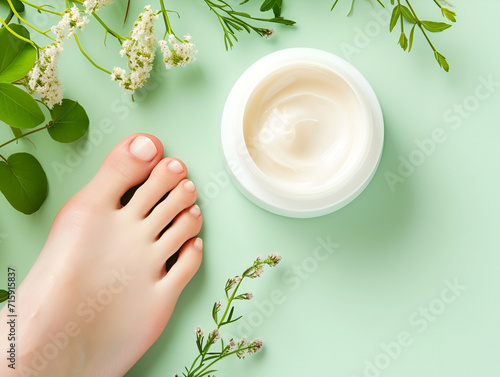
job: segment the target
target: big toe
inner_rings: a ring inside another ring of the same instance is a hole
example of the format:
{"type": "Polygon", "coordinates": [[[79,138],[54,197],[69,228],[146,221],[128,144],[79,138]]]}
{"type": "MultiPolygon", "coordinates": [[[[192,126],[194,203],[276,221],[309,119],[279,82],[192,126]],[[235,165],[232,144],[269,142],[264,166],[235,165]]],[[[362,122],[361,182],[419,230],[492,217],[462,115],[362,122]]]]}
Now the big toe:
{"type": "Polygon", "coordinates": [[[101,167],[96,175],[85,189],[89,193],[96,199],[100,199],[106,204],[119,208],[122,196],[131,188],[143,182],[149,175],[154,167],[163,158],[163,147],[160,141],[152,135],[144,134],[135,134],[128,137],[115,146],[105,159],[101,167]]]}

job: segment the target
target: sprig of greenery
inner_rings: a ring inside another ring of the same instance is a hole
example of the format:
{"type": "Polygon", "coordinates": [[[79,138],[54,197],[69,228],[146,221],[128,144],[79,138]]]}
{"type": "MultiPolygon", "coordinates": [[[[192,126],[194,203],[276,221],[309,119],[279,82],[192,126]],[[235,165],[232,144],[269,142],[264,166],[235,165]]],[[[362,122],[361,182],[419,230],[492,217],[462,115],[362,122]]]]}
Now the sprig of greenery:
{"type": "MultiPolygon", "coordinates": [[[[210,9],[217,17],[224,33],[224,42],[227,51],[234,46],[233,41],[237,42],[236,32],[245,31],[249,33],[254,32],[263,37],[268,38],[274,33],[273,29],[255,26],[249,23],[249,21],[255,21],[279,24],[288,25],[294,25],[295,21],[281,17],[281,12],[282,0],[265,0],[261,7],[260,11],[265,11],[273,9],[275,17],[271,18],[264,18],[254,17],[247,13],[234,10],[233,7],[223,0],[204,0],[207,5],[210,9]]],[[[241,4],[246,4],[249,0],[244,0],[241,4]]]]}
{"type": "MultiPolygon", "coordinates": [[[[432,50],[435,58],[439,65],[447,72],[449,71],[449,65],[445,57],[439,52],[431,41],[427,32],[435,33],[444,31],[453,25],[444,22],[440,22],[425,20],[420,20],[409,0],[390,0],[390,3],[393,7],[389,28],[391,33],[399,22],[401,32],[398,43],[403,50],[410,52],[413,46],[414,34],[415,29],[417,26],[422,33],[432,50]],[[405,23],[411,26],[409,36],[407,37],[405,30],[405,23]]],[[[440,9],[443,17],[452,22],[456,22],[456,13],[445,7],[437,0],[432,0],[440,9]]],[[[336,0],[332,7],[332,11],[336,5],[339,0],[336,0]]],[[[355,0],[352,0],[351,7],[351,12],[355,0]]],[[[380,0],[377,0],[380,5],[385,6],[380,0]]]]}
{"type": "Polygon", "coordinates": [[[244,279],[248,278],[253,279],[261,276],[264,266],[274,267],[280,262],[281,257],[275,254],[271,254],[265,259],[258,257],[249,268],[248,268],[240,275],[227,280],[224,290],[227,303],[223,305],[222,301],[215,302],[212,308],[212,318],[216,326],[206,337],[199,326],[195,329],[198,354],[189,368],[185,367],[185,371],[181,375],[185,377],[199,377],[208,376],[216,371],[213,366],[218,362],[227,357],[234,355],[241,359],[257,352],[261,349],[263,344],[259,338],[249,342],[245,337],[238,341],[231,339],[226,342],[221,338],[220,330],[222,327],[238,321],[242,316],[235,317],[234,313],[235,309],[234,305],[235,300],[249,300],[254,296],[250,293],[237,294],[244,279]],[[220,340],[220,351],[213,351],[211,347],[220,340]]]}

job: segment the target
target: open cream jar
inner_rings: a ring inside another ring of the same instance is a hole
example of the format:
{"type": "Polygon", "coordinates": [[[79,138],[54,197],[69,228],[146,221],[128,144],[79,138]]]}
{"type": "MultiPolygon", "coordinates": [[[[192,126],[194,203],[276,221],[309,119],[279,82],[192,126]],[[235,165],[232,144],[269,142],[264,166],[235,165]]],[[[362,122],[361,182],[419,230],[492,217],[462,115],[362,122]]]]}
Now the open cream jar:
{"type": "Polygon", "coordinates": [[[355,68],[341,58],[324,51],[307,48],[292,48],[273,53],[259,60],[244,72],[232,88],[225,105],[222,118],[222,145],[229,170],[240,191],[256,204],[274,213],[292,217],[315,217],[335,211],[350,202],[366,187],[378,166],[383,146],[383,117],[376,95],[367,81],[355,68]]]}

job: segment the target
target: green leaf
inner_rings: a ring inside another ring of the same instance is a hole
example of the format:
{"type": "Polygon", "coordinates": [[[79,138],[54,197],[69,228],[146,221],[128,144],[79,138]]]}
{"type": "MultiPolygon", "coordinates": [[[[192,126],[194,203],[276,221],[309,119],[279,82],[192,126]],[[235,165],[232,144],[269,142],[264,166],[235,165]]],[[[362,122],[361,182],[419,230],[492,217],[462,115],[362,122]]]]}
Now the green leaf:
{"type": "MultiPolygon", "coordinates": [[[[13,5],[15,10],[19,13],[23,12],[25,9],[24,5],[21,1],[17,0],[11,0],[11,1],[13,5]]],[[[8,2],[5,0],[3,1],[9,6],[8,2]]]]}
{"type": "Polygon", "coordinates": [[[405,52],[408,46],[408,40],[404,32],[402,32],[399,39],[398,43],[405,52]]]}
{"type": "Polygon", "coordinates": [[[273,8],[273,12],[275,17],[279,17],[281,16],[282,6],[282,0],[276,0],[275,4],[273,8]]]}
{"type": "Polygon", "coordinates": [[[78,102],[68,99],[63,99],[62,103],[56,105],[50,110],[52,121],[52,125],[47,129],[50,136],[55,140],[62,143],[68,143],[73,142],[81,138],[87,133],[89,126],[89,119],[85,110],[78,102]]]}
{"type": "Polygon", "coordinates": [[[452,25],[445,23],[441,22],[427,21],[421,21],[421,23],[424,27],[426,29],[431,32],[440,32],[449,28],[452,25]]]}
{"type": "Polygon", "coordinates": [[[410,33],[409,40],[409,47],[408,52],[410,52],[412,48],[414,35],[414,31],[416,26],[416,23],[412,28],[410,33]]]}
{"type": "Polygon", "coordinates": [[[260,8],[260,11],[264,12],[270,10],[275,6],[276,2],[276,0],[264,0],[260,8]]]}
{"type": "Polygon", "coordinates": [[[31,214],[37,211],[41,206],[47,197],[48,187],[47,178],[42,167],[36,158],[30,154],[26,153],[17,153],[12,155],[7,159],[7,163],[0,161],[0,190],[12,206],[17,210],[25,214],[31,214]]]}
{"type": "Polygon", "coordinates": [[[417,22],[414,16],[410,10],[410,9],[403,5],[401,5],[401,13],[405,19],[411,23],[415,24],[417,22]]]}
{"type": "Polygon", "coordinates": [[[390,23],[390,31],[392,32],[393,29],[397,23],[398,18],[400,15],[400,5],[398,5],[394,7],[391,18],[390,23]]]}
{"type": "Polygon", "coordinates": [[[13,127],[10,127],[13,134],[15,138],[20,138],[23,134],[21,130],[21,129],[13,127]]]}
{"type": "Polygon", "coordinates": [[[0,120],[12,127],[19,128],[32,128],[44,121],[45,117],[37,103],[28,93],[17,87],[11,84],[5,83],[0,83],[0,120]]]}
{"type": "Polygon", "coordinates": [[[8,291],[1,289],[0,290],[0,303],[5,301],[9,299],[9,295],[8,291]]]}
{"type": "Polygon", "coordinates": [[[449,65],[446,60],[446,58],[437,51],[435,51],[434,54],[436,59],[440,66],[441,67],[447,72],[449,72],[449,65]]]}
{"type": "MultiPolygon", "coordinates": [[[[0,82],[13,82],[25,76],[33,67],[36,61],[36,50],[31,44],[16,37],[4,27],[0,29],[0,46],[4,46],[0,51],[0,82]]],[[[31,37],[28,31],[24,26],[17,24],[10,24],[9,27],[18,34],[28,39],[31,37]]]]}
{"type": "Polygon", "coordinates": [[[444,17],[445,17],[449,20],[453,22],[456,22],[456,13],[448,9],[443,7],[444,8],[441,8],[442,13],[444,17]]]}

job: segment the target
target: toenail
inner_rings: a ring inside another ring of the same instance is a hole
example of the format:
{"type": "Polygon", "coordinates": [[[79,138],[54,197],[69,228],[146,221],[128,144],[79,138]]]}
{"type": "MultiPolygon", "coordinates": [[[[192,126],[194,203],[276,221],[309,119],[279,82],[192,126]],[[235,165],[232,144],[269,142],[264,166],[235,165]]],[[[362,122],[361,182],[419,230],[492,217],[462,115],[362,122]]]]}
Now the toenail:
{"type": "Polygon", "coordinates": [[[196,238],[193,244],[194,247],[200,250],[202,250],[203,246],[203,241],[200,237],[196,238]]]}
{"type": "Polygon", "coordinates": [[[130,152],[136,157],[141,160],[146,162],[151,161],[155,157],[157,153],[157,149],[155,145],[152,140],[147,137],[143,136],[137,136],[130,145],[130,152]]]}
{"type": "Polygon", "coordinates": [[[193,205],[189,210],[190,213],[195,217],[199,217],[201,215],[201,211],[198,205],[193,205]]]}
{"type": "Polygon", "coordinates": [[[195,191],[195,187],[192,181],[188,181],[184,183],[184,189],[189,192],[193,192],[195,191]]]}
{"type": "Polygon", "coordinates": [[[180,173],[184,170],[180,162],[176,160],[171,160],[173,161],[169,162],[167,166],[170,171],[176,173],[180,173]]]}

